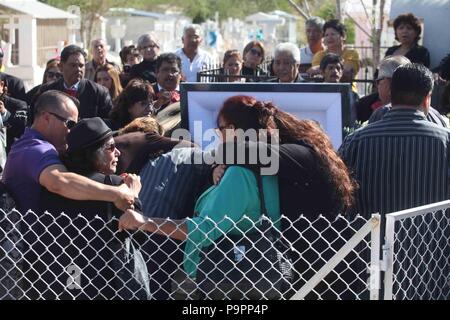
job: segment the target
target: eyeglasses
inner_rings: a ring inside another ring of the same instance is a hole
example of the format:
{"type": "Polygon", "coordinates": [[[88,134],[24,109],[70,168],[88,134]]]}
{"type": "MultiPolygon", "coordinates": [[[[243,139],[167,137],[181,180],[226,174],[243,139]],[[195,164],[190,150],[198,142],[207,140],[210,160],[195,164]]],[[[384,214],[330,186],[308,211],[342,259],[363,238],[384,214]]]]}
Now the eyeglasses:
{"type": "Polygon", "coordinates": [[[113,142],[114,143],[104,145],[103,147],[103,151],[104,150],[111,152],[114,152],[116,148],[116,144],[113,142]]]}
{"type": "Polygon", "coordinates": [[[73,120],[67,119],[55,113],[47,111],[48,113],[52,115],[65,124],[65,126],[69,129],[73,128],[76,124],[77,122],[73,120]]]}
{"type": "Polygon", "coordinates": [[[253,47],[250,51],[251,54],[256,55],[260,57],[262,56],[262,52],[254,48],[253,47]]]}
{"type": "Polygon", "coordinates": [[[56,78],[58,79],[62,77],[62,73],[58,72],[56,72],[48,71],[46,74],[47,77],[56,78]]]}

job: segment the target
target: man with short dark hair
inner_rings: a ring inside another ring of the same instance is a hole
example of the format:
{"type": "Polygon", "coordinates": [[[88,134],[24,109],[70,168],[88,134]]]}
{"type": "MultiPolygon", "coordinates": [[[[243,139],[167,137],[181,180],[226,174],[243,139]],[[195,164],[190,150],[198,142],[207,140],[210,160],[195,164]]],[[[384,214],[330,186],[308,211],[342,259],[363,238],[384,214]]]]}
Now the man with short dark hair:
{"type": "Polygon", "coordinates": [[[357,194],[357,212],[367,217],[376,212],[384,214],[448,199],[449,193],[449,179],[450,157],[449,152],[450,130],[431,122],[426,119],[430,106],[431,92],[433,88],[433,80],[431,72],[424,65],[408,63],[398,67],[391,78],[391,95],[392,109],[379,121],[356,131],[345,139],[339,150],[343,159],[352,171],[360,187],[357,194]]]}
{"type": "Polygon", "coordinates": [[[343,60],[339,55],[331,53],[327,53],[322,59],[320,63],[320,70],[325,82],[328,83],[339,83],[342,77],[343,73],[343,60]]]}
{"type": "Polygon", "coordinates": [[[170,104],[175,103],[180,101],[180,89],[179,87],[181,79],[181,59],[173,53],[164,53],[159,56],[156,62],[156,74],[157,82],[153,84],[153,88],[156,95],[156,100],[154,104],[154,108],[156,113],[170,104]]]}
{"type": "MultiPolygon", "coordinates": [[[[324,83],[340,83],[343,75],[344,66],[342,58],[338,55],[333,53],[327,53],[322,59],[320,63],[320,71],[324,79],[324,83]]],[[[357,119],[356,110],[356,105],[359,99],[359,97],[357,93],[351,90],[350,95],[350,117],[351,125],[352,127],[357,119]]]]}
{"type": "MultiPolygon", "coordinates": [[[[104,87],[94,82],[84,78],[85,68],[85,53],[82,48],[74,45],[69,45],[63,49],[61,55],[60,68],[63,75],[61,79],[42,85],[40,93],[50,90],[56,90],[64,92],[69,95],[77,98],[80,101],[79,114],[79,119],[95,117],[107,118],[112,107],[112,102],[108,90],[104,87]]],[[[32,103],[32,110],[34,107],[34,103],[32,103]]]]}

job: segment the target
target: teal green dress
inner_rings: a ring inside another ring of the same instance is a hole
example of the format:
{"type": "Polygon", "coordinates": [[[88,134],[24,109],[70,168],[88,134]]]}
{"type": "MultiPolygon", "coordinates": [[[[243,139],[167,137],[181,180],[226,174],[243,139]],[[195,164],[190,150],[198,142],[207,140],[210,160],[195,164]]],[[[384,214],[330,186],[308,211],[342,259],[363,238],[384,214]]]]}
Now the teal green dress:
{"type": "MultiPolygon", "coordinates": [[[[252,171],[238,166],[233,166],[227,169],[219,185],[211,187],[202,194],[195,205],[195,217],[186,221],[188,232],[184,255],[184,269],[191,278],[195,278],[197,267],[200,261],[200,255],[201,249],[208,246],[225,234],[239,235],[251,229],[261,216],[259,195],[256,178],[252,171]],[[230,219],[224,219],[226,215],[230,219]]],[[[271,220],[275,222],[275,227],[280,228],[280,212],[277,176],[263,176],[263,186],[266,208],[271,220]]]]}

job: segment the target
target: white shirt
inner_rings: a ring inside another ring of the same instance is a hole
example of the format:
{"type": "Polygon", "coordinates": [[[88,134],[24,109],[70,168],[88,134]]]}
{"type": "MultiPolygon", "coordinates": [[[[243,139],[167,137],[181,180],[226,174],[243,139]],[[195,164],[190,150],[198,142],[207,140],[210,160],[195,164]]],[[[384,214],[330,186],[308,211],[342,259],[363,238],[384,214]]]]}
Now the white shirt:
{"type": "Polygon", "coordinates": [[[206,68],[212,68],[212,58],[209,53],[203,50],[199,49],[197,53],[192,62],[190,60],[185,54],[182,48],[179,49],[174,53],[179,56],[181,60],[182,66],[182,71],[186,78],[186,82],[197,82],[197,72],[198,72],[206,68]]]}
{"type": "Polygon", "coordinates": [[[301,48],[300,49],[300,60],[301,64],[311,64],[314,54],[311,50],[308,45],[301,48]]]}

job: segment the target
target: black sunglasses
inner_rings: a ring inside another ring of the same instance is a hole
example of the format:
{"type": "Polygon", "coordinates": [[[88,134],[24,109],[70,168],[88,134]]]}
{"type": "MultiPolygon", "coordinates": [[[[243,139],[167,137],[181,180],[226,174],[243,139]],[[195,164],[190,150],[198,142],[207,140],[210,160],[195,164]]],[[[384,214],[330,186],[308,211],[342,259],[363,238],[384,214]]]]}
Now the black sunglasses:
{"type": "Polygon", "coordinates": [[[56,118],[64,123],[68,129],[69,129],[73,128],[76,124],[77,122],[73,120],[67,119],[57,114],[52,112],[47,112],[50,114],[56,117],[56,118]]]}
{"type": "Polygon", "coordinates": [[[108,144],[103,146],[103,149],[106,150],[110,152],[114,152],[116,148],[116,144],[113,142],[114,143],[108,144]]]}

